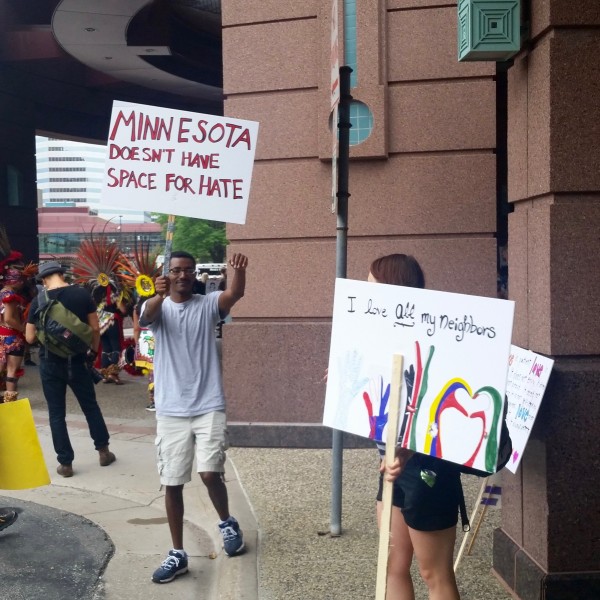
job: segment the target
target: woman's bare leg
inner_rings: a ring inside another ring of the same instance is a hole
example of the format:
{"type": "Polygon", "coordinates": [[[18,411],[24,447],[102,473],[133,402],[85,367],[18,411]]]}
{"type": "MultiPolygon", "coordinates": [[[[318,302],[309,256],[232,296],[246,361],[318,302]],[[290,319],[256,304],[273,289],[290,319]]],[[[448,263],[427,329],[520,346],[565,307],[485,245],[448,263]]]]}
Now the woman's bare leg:
{"type": "Polygon", "coordinates": [[[447,529],[436,531],[419,531],[409,528],[409,533],[422,577],[428,587],[430,600],[460,600],[453,568],[453,554],[456,536],[456,526],[447,529]]]}
{"type": "Polygon", "coordinates": [[[7,355],[7,366],[6,391],[17,391],[18,387],[18,381],[17,374],[21,366],[23,358],[22,356],[11,355],[7,355]]]}
{"type": "MultiPolygon", "coordinates": [[[[413,548],[408,528],[399,507],[392,507],[390,534],[390,550],[388,562],[386,600],[414,600],[414,593],[413,584],[410,572],[413,554],[413,548]]],[[[382,502],[377,501],[377,515],[378,527],[380,524],[382,509],[382,502]]]]}

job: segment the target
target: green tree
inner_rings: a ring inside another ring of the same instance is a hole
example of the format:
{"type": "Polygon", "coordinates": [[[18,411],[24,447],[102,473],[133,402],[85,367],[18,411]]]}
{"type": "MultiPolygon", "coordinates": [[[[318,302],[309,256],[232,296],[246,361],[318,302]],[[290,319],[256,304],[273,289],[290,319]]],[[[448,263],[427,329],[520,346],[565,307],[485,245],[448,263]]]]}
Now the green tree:
{"type": "MultiPolygon", "coordinates": [[[[226,238],[225,223],[180,216],[175,216],[175,228],[172,246],[173,250],[184,250],[190,253],[200,262],[214,262],[218,263],[225,262],[225,253],[228,242],[226,238]]],[[[163,230],[166,234],[167,221],[168,217],[166,214],[158,214],[156,221],[163,226],[163,230]]]]}

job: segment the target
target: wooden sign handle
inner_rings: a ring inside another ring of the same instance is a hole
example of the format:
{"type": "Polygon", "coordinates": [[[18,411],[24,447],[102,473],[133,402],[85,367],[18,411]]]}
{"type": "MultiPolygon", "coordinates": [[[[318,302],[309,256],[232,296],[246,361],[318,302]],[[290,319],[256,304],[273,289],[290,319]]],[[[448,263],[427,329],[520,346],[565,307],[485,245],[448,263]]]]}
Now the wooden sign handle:
{"type": "MultiPolygon", "coordinates": [[[[389,553],[390,533],[392,506],[393,482],[386,480],[384,475],[382,498],[382,511],[380,523],[378,561],[376,583],[376,600],[385,600],[387,591],[387,573],[389,553]]],[[[402,381],[403,355],[393,355],[391,386],[388,413],[385,460],[385,464],[391,464],[395,458],[395,452],[398,438],[399,420],[399,412],[402,381]]]]}
{"type": "Polygon", "coordinates": [[[164,257],[163,269],[162,276],[167,276],[169,270],[170,258],[172,250],[172,242],[175,229],[175,215],[168,215],[166,234],[164,257]]]}

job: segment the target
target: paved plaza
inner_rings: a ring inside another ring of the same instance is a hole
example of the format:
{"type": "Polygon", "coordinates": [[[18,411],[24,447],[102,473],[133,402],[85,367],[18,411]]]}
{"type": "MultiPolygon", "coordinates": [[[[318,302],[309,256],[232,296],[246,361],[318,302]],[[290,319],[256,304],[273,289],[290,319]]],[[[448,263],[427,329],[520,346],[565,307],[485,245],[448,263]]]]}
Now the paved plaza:
{"type": "MultiPolygon", "coordinates": [[[[190,572],[168,584],[153,584],[149,578],[171,545],[154,459],[154,414],[146,411],[145,379],[124,375],[125,386],[97,385],[97,395],[111,433],[111,448],[119,458],[115,464],[101,469],[81,411],[71,395],[68,401],[68,424],[75,450],[74,477],[65,479],[57,475],[45,404],[36,367],[27,367],[20,394],[30,400],[52,483],[44,488],[20,491],[0,491],[0,504],[16,507],[20,513],[18,521],[0,534],[3,573],[0,597],[13,600],[62,600],[66,598],[98,600],[151,600],[163,598],[221,600],[358,600],[374,598],[378,539],[373,512],[377,478],[377,453],[367,448],[344,451],[342,536],[329,536],[331,451],[322,449],[237,448],[233,438],[226,475],[232,511],[243,528],[248,549],[243,556],[228,558],[222,551],[215,512],[198,477],[186,486],[185,545],[190,557],[190,572]]],[[[500,510],[488,510],[470,555],[462,559],[457,576],[463,600],[507,600],[511,598],[491,572],[491,531],[499,525],[500,510]]],[[[470,477],[464,481],[469,514],[482,480],[470,477]]],[[[427,594],[419,583],[416,598],[426,600],[427,594]]]]}

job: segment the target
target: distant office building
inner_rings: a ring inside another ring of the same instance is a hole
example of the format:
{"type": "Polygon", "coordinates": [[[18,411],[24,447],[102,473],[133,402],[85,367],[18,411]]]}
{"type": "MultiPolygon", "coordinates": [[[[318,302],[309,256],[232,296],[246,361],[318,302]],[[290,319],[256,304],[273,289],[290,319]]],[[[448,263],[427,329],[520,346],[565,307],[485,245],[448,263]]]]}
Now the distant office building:
{"type": "Polygon", "coordinates": [[[106,235],[110,241],[116,242],[123,252],[131,255],[136,247],[149,245],[151,251],[163,250],[165,241],[161,226],[157,223],[126,223],[113,220],[108,221],[97,216],[94,210],[82,205],[74,207],[42,207],[38,209],[39,253],[40,260],[73,258],[76,254],[82,239],[88,239],[92,236],[106,235]]]}
{"type": "Polygon", "coordinates": [[[102,188],[106,150],[106,146],[61,139],[36,136],[37,185],[42,197],[42,206],[47,207],[88,207],[96,212],[98,217],[108,220],[112,219],[127,223],[151,222],[150,213],[125,208],[105,206],[102,202],[102,188]]]}

